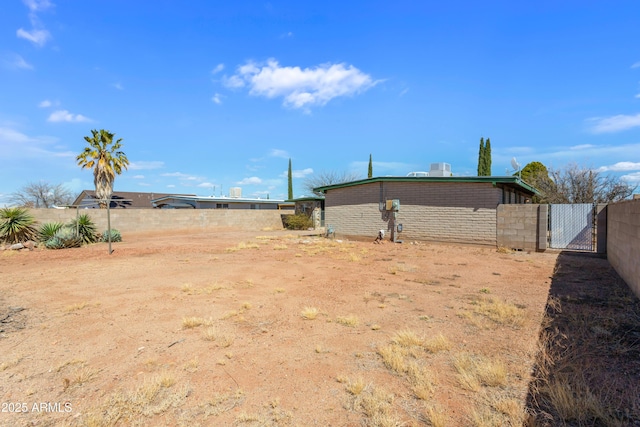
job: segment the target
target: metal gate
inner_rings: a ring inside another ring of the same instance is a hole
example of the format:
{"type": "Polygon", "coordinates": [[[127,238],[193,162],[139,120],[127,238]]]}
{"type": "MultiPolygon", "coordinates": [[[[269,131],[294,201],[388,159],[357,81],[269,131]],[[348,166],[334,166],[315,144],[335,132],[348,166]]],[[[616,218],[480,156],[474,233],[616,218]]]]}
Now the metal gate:
{"type": "Polygon", "coordinates": [[[591,204],[550,204],[550,221],[549,225],[550,235],[550,247],[558,249],[568,249],[590,251],[594,251],[595,221],[595,205],[591,204]]]}

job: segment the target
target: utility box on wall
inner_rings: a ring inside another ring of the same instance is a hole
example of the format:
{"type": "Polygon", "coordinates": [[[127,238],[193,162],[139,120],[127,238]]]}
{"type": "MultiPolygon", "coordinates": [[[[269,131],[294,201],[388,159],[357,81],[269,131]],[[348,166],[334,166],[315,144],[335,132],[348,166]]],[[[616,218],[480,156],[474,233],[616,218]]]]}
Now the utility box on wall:
{"type": "Polygon", "coordinates": [[[392,200],[386,200],[386,210],[398,212],[399,211],[400,203],[399,199],[394,199],[392,200]]]}

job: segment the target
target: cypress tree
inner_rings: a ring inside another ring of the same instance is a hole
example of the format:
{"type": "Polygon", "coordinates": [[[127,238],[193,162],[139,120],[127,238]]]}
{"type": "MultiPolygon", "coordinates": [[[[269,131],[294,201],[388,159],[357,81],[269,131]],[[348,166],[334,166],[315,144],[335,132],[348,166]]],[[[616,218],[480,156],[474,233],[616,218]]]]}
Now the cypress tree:
{"type": "Polygon", "coordinates": [[[368,169],[368,178],[372,178],[373,174],[372,157],[371,153],[370,155],[368,169]]]}
{"type": "Polygon", "coordinates": [[[292,175],[292,168],[291,159],[289,159],[288,172],[288,200],[294,199],[293,198],[293,194],[292,175]]]}
{"type": "Polygon", "coordinates": [[[487,138],[485,147],[485,151],[484,155],[485,157],[484,161],[485,161],[484,175],[487,176],[491,176],[492,174],[492,166],[491,149],[490,138],[487,138]]]}
{"type": "Polygon", "coordinates": [[[481,138],[480,145],[480,150],[478,162],[478,176],[484,176],[484,169],[485,161],[484,163],[485,155],[485,147],[484,140],[485,139],[481,138]]]}

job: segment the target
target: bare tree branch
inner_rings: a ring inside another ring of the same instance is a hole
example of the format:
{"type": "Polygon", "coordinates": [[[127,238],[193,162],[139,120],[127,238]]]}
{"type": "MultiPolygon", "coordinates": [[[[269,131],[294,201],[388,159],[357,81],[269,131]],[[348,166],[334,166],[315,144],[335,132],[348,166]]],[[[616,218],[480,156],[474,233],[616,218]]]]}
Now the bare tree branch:
{"type": "Polygon", "coordinates": [[[306,178],[303,184],[304,189],[308,192],[314,194],[322,194],[314,192],[314,188],[331,185],[363,179],[361,175],[355,172],[343,171],[344,172],[330,171],[322,171],[306,178]]]}
{"type": "Polygon", "coordinates": [[[637,187],[629,184],[615,176],[602,174],[601,172],[572,163],[561,169],[551,169],[546,177],[542,172],[531,178],[531,184],[541,192],[540,203],[609,203],[623,200],[630,197],[637,187]]]}
{"type": "Polygon", "coordinates": [[[34,208],[49,208],[55,205],[67,205],[72,203],[73,197],[70,191],[61,184],[54,185],[43,181],[29,183],[16,192],[12,194],[10,199],[13,204],[23,207],[34,208]]]}

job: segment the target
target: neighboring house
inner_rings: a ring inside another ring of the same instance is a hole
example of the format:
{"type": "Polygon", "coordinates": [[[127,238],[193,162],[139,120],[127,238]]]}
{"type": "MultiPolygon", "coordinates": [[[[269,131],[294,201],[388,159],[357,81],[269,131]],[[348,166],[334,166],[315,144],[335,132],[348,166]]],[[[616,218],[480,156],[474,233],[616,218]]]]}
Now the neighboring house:
{"type": "Polygon", "coordinates": [[[293,199],[287,201],[295,203],[295,214],[304,213],[312,219],[314,228],[319,228],[324,226],[324,197],[315,195],[303,196],[293,199]]]}
{"type": "Polygon", "coordinates": [[[497,205],[509,203],[530,203],[533,195],[537,194],[536,190],[517,177],[378,177],[315,188],[314,190],[325,194],[325,225],[333,229],[338,236],[374,239],[380,229],[385,230],[392,240],[425,240],[496,245],[496,231],[497,205]],[[391,200],[396,200],[395,208],[391,205],[391,200]],[[403,231],[397,232],[400,224],[403,231]]]}
{"type": "MultiPolygon", "coordinates": [[[[166,193],[140,192],[130,192],[114,191],[112,194],[110,208],[145,208],[150,209],[154,207],[151,202],[153,199],[170,195],[166,193]]],[[[99,208],[98,200],[95,195],[95,191],[83,190],[73,203],[73,206],[90,209],[93,208],[99,208]]]]}
{"type": "Polygon", "coordinates": [[[268,209],[293,210],[295,205],[291,202],[287,202],[283,200],[234,197],[226,197],[179,195],[167,195],[155,198],[151,202],[154,207],[165,209],[185,208],[204,209],[258,209],[263,210],[268,209]]]}

